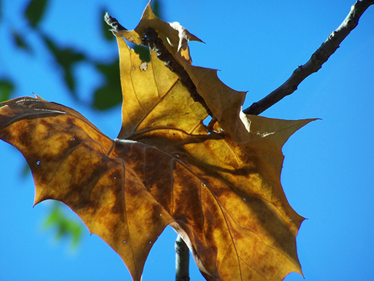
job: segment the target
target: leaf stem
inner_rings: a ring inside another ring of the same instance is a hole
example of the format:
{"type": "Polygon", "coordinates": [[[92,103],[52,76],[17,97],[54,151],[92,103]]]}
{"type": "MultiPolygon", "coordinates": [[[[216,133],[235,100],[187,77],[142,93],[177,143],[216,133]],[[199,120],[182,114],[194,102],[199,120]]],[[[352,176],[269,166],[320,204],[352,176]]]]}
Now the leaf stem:
{"type": "Polygon", "coordinates": [[[297,88],[300,83],[307,77],[313,73],[318,71],[333,53],[338,49],[340,44],[357,25],[360,18],[369,6],[374,5],[374,0],[362,0],[356,2],[351,8],[351,9],[347,16],[338,28],[330,34],[326,41],[322,43],[320,47],[314,52],[309,60],[303,65],[299,66],[283,84],[259,101],[254,103],[243,111],[246,114],[258,115],[288,95],[292,94],[297,88]]]}
{"type": "Polygon", "coordinates": [[[179,234],[175,242],[176,260],[176,281],[188,281],[190,280],[189,273],[189,250],[187,246],[179,234]]]}

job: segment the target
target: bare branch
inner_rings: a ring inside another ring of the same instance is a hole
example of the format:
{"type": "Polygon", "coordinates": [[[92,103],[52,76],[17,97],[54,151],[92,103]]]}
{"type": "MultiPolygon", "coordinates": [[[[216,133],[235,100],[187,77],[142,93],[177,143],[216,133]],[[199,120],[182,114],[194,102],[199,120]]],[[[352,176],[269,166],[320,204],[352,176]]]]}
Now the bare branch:
{"type": "Polygon", "coordinates": [[[258,115],[279,101],[286,96],[292,94],[297,88],[300,83],[307,77],[313,73],[318,71],[321,67],[328,59],[339,47],[340,43],[344,40],[351,31],[356,27],[361,16],[369,6],[374,4],[374,0],[362,0],[356,2],[351,8],[350,12],[340,26],[330,34],[326,41],[314,52],[308,62],[294,70],[292,74],[283,84],[268,95],[259,101],[254,103],[246,109],[242,111],[247,114],[258,115]]]}

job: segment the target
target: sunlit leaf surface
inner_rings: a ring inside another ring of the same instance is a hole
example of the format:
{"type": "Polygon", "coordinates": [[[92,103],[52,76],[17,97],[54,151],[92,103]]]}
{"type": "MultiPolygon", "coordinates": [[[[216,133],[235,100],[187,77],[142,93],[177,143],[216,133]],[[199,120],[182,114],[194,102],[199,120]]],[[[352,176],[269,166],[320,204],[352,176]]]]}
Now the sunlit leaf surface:
{"type": "Polygon", "coordinates": [[[303,218],[294,211],[287,201],[280,182],[280,175],[283,161],[282,146],[294,132],[312,120],[291,121],[244,115],[241,111],[245,93],[232,90],[219,80],[215,70],[193,66],[188,46],[188,40],[200,40],[178,24],[168,24],[157,18],[148,5],[137,28],[132,31],[122,29],[113,30],[119,46],[121,81],[123,97],[121,130],[117,139],[111,140],[78,112],[65,106],[30,97],[17,98],[4,103],[0,110],[0,138],[18,148],[25,157],[33,173],[36,188],[35,204],[47,199],[59,200],[76,212],[91,232],[101,237],[122,257],[134,280],[140,280],[146,259],[152,246],[167,225],[171,225],[183,238],[192,252],[198,266],[207,280],[281,280],[290,272],[301,272],[296,250],[296,236],[303,218]],[[137,44],[142,43],[150,27],[156,32],[166,50],[150,51],[150,62],[142,61],[123,38],[137,44]],[[169,70],[163,57],[170,56],[183,72],[169,70]],[[209,114],[214,120],[208,128],[203,123],[209,114]]]}

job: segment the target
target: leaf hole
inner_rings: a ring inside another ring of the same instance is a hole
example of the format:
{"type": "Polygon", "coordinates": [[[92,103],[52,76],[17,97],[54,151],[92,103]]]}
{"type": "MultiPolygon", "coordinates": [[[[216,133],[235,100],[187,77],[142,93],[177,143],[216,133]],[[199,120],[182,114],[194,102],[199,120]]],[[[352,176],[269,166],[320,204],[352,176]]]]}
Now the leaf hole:
{"type": "Polygon", "coordinates": [[[212,118],[210,115],[206,117],[207,118],[203,120],[203,124],[207,126],[212,119],[212,118]]]}
{"type": "Polygon", "coordinates": [[[39,159],[37,162],[36,160],[36,164],[39,166],[41,162],[39,159]]]}

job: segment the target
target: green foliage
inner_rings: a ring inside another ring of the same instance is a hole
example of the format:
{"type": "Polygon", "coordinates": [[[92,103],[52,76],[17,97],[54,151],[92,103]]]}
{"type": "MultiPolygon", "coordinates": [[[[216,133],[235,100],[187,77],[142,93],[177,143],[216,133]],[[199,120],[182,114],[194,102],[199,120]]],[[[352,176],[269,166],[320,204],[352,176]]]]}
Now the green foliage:
{"type": "Polygon", "coordinates": [[[119,63],[118,58],[110,64],[101,64],[99,63],[95,65],[97,69],[105,78],[105,83],[99,88],[94,92],[94,97],[92,105],[95,108],[101,110],[105,110],[113,107],[120,104],[122,100],[122,96],[121,91],[117,90],[121,88],[120,81],[119,63]]]}
{"type": "Polygon", "coordinates": [[[152,1],[152,8],[153,12],[158,18],[163,19],[162,10],[163,10],[161,1],[159,0],[155,0],[157,1],[152,1]]]}
{"type": "Polygon", "coordinates": [[[139,45],[132,44],[131,47],[139,56],[142,61],[150,62],[150,52],[148,47],[139,46],[139,45]]]}
{"type": "Polygon", "coordinates": [[[48,0],[31,0],[28,4],[26,9],[24,13],[25,18],[27,19],[31,27],[35,28],[38,26],[42,19],[45,13],[46,8],[48,3],[48,0]]]}
{"type": "Polygon", "coordinates": [[[15,87],[14,83],[11,80],[7,79],[3,78],[5,79],[0,79],[0,102],[3,101],[8,100],[10,97],[12,92],[14,91],[15,87]]]}
{"type": "Polygon", "coordinates": [[[14,42],[14,43],[19,49],[23,49],[23,50],[28,52],[31,53],[31,51],[32,51],[30,46],[26,41],[22,35],[16,30],[12,30],[12,34],[14,42]]]}
{"type": "Polygon", "coordinates": [[[68,87],[72,94],[76,97],[76,80],[73,74],[73,68],[77,62],[80,62],[86,59],[84,54],[70,47],[61,47],[54,43],[51,39],[44,35],[43,38],[52,55],[53,55],[56,63],[60,68],[62,70],[63,76],[65,83],[68,87]]]}
{"type": "Polygon", "coordinates": [[[55,240],[59,241],[64,238],[68,238],[71,242],[71,247],[75,249],[78,245],[82,235],[82,229],[80,221],[68,218],[61,205],[62,204],[58,202],[54,202],[52,206],[51,210],[43,225],[43,229],[55,229],[55,240]]]}

